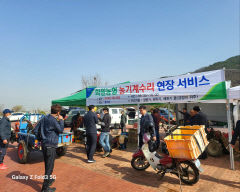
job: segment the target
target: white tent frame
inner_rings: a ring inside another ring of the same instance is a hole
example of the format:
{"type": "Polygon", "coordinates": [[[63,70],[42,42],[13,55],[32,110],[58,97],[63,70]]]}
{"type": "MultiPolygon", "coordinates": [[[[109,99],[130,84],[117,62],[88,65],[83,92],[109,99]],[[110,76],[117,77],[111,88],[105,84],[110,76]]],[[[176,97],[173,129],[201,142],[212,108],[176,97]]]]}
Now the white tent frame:
{"type": "MultiPolygon", "coordinates": [[[[232,139],[232,126],[231,117],[230,106],[229,91],[230,83],[225,81],[225,69],[223,69],[224,71],[224,80],[226,83],[226,87],[227,97],[226,99],[214,100],[204,100],[196,102],[182,102],[185,103],[226,103],[227,113],[228,130],[229,142],[230,143],[232,139]]],[[[230,167],[233,171],[235,169],[234,162],[233,149],[231,145],[229,145],[230,155],[230,167]]],[[[138,112],[138,135],[140,131],[140,117],[138,112]]],[[[139,109],[140,104],[138,102],[137,107],[139,109]]],[[[170,104],[168,101],[168,107],[169,109],[170,104]]],[[[178,103],[174,103],[172,104],[176,104],[178,103]]],[[[170,124],[170,121],[169,122],[170,124]]],[[[139,144],[139,141],[138,142],[139,144]]]]}

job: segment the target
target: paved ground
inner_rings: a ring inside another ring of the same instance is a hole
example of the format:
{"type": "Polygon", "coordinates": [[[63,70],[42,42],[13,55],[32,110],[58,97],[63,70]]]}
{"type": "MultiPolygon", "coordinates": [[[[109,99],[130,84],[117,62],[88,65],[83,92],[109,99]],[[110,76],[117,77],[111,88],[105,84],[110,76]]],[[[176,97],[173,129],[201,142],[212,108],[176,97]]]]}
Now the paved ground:
{"type": "MultiPolygon", "coordinates": [[[[65,156],[56,160],[54,174],[56,175],[57,179],[53,186],[57,187],[57,191],[63,192],[67,191],[78,192],[129,192],[143,192],[163,191],[164,192],[179,191],[179,182],[176,176],[168,174],[160,181],[155,172],[150,167],[147,171],[139,172],[131,168],[130,162],[132,153],[136,147],[132,147],[126,151],[114,150],[110,158],[103,159],[100,153],[96,153],[96,157],[97,163],[93,164],[86,164],[86,156],[84,152],[84,148],[82,144],[72,144],[65,156]]],[[[35,175],[40,176],[44,173],[44,167],[42,154],[38,152],[32,152],[30,162],[27,164],[19,164],[18,162],[16,145],[11,145],[8,151],[5,162],[9,166],[9,170],[1,170],[0,177],[0,192],[9,192],[14,191],[23,192],[40,191],[43,180],[39,178],[34,178],[35,175]],[[33,179],[24,180],[22,179],[14,179],[13,177],[18,175],[31,177],[29,176],[33,175],[33,179]]],[[[182,185],[183,191],[199,191],[203,192],[214,191],[240,191],[240,163],[236,162],[237,171],[233,171],[229,170],[229,159],[227,155],[220,158],[210,158],[201,161],[205,172],[201,174],[199,182],[193,186],[182,185]]]]}

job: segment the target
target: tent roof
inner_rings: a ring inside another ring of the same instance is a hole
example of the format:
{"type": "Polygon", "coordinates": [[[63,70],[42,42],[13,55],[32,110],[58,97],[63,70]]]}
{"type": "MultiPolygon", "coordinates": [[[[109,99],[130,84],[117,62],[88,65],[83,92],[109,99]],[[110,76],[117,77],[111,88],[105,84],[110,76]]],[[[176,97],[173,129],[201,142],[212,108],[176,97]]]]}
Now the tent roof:
{"type": "Polygon", "coordinates": [[[86,89],[84,89],[79,92],[70,96],[62,98],[57,100],[53,100],[52,103],[53,104],[60,104],[62,106],[86,106],[86,89]]]}
{"type": "Polygon", "coordinates": [[[237,87],[233,87],[229,89],[228,90],[228,95],[229,99],[235,99],[240,100],[240,86],[235,86],[237,87]]]}

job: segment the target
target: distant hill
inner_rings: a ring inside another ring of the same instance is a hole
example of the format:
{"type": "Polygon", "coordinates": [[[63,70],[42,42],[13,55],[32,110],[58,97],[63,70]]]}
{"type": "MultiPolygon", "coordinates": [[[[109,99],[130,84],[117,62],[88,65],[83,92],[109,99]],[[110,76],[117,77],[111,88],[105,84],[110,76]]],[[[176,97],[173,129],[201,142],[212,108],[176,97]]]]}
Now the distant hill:
{"type": "Polygon", "coordinates": [[[235,86],[240,85],[240,55],[238,55],[230,58],[224,61],[218,62],[215,63],[206,67],[201,68],[193,72],[202,72],[214,70],[221,69],[223,69],[225,66],[226,72],[225,74],[226,80],[231,80],[232,84],[232,86],[235,86]]]}
{"type": "Polygon", "coordinates": [[[201,68],[195,71],[196,72],[201,72],[215,70],[219,69],[223,69],[225,67],[227,69],[235,69],[240,70],[240,55],[236,56],[235,56],[228,59],[224,61],[217,62],[213,64],[206,67],[201,68]]]}

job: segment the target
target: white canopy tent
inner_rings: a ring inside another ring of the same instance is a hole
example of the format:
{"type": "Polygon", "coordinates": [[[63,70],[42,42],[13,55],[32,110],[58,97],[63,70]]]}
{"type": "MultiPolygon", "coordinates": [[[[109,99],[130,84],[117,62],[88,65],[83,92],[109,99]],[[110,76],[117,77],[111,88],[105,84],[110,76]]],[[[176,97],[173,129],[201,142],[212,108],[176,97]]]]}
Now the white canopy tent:
{"type": "Polygon", "coordinates": [[[231,103],[234,103],[232,104],[236,106],[234,108],[233,110],[233,114],[235,126],[238,119],[239,121],[240,119],[240,112],[239,110],[240,106],[239,108],[240,98],[240,86],[236,86],[236,87],[229,88],[228,91],[228,96],[231,103]]]}
{"type": "MultiPolygon", "coordinates": [[[[225,74],[224,70],[214,70],[216,71],[211,71],[199,73],[195,73],[172,77],[164,78],[148,81],[135,82],[104,87],[98,87],[93,90],[89,90],[90,92],[87,97],[87,105],[95,105],[99,106],[108,105],[108,106],[115,105],[136,105],[143,104],[166,103],[175,103],[173,104],[182,103],[199,103],[197,102],[227,103],[229,109],[229,100],[227,96],[227,91],[226,87],[228,86],[225,81],[225,74]]],[[[228,112],[228,119],[229,141],[232,135],[231,133],[232,129],[231,122],[229,121],[230,117],[230,112],[228,112]]],[[[233,151],[230,145],[230,153],[231,169],[234,169],[233,155],[233,151]]]]}
{"type": "MultiPolygon", "coordinates": [[[[235,86],[237,87],[234,87],[227,89],[227,110],[228,126],[229,142],[230,143],[232,139],[232,128],[233,128],[231,119],[230,102],[236,100],[237,102],[237,114],[239,114],[239,108],[240,92],[240,86],[235,86]]],[[[230,144],[229,146],[230,152],[231,165],[231,169],[235,170],[234,165],[234,158],[233,149],[230,144]]]]}
{"type": "Polygon", "coordinates": [[[233,100],[240,100],[240,86],[236,86],[236,87],[229,88],[228,91],[228,99],[233,100]]]}

